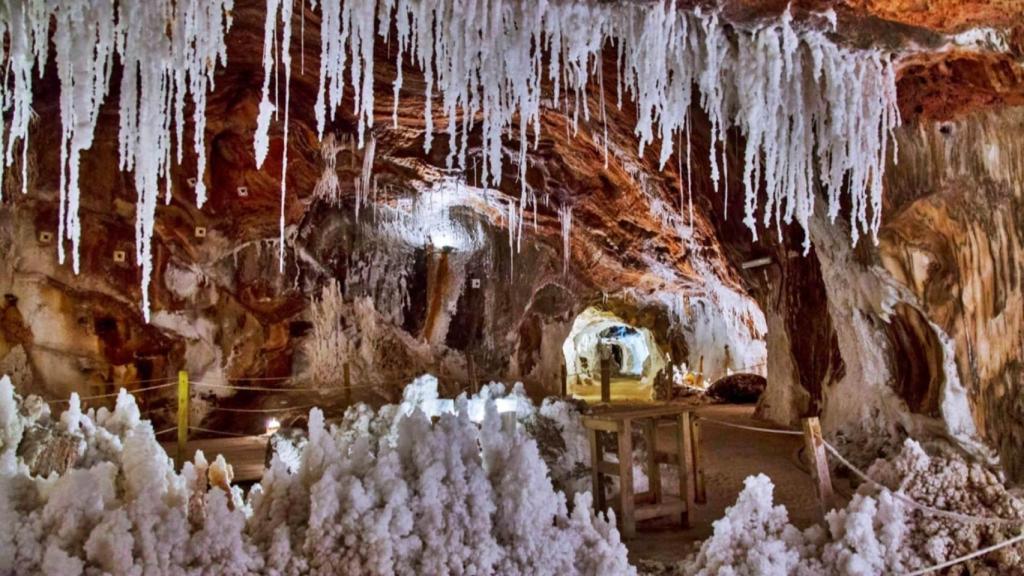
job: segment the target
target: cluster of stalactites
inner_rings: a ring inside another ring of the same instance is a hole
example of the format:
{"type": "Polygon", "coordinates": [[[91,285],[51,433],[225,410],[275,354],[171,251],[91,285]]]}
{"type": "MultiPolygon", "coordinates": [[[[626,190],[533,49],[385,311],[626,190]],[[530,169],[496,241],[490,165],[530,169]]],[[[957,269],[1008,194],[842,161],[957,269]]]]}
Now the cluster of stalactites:
{"type": "MultiPolygon", "coordinates": [[[[775,21],[745,30],[726,26],[715,12],[677,10],[675,2],[594,2],[590,1],[508,2],[481,0],[327,0],[323,3],[321,80],[316,112],[320,131],[342,101],[346,62],[351,62],[351,81],[360,137],[373,123],[373,32],[393,43],[398,73],[394,83],[394,123],[397,119],[403,64],[411,60],[423,72],[425,84],[425,150],[432,146],[435,96],[446,114],[449,143],[448,167],[467,168],[467,137],[477,121],[482,122],[483,183],[498,186],[506,159],[502,139],[508,133],[518,134],[518,153],[512,153],[522,191],[520,207],[527,205],[526,156],[529,143],[539,137],[541,108],[549,102],[571,115],[574,126],[591,115],[588,90],[598,89],[604,103],[604,53],[616,49],[616,102],[621,108],[625,92],[638,109],[636,131],[641,155],[646,146],[659,142],[662,168],[672,154],[674,141],[689,137],[691,103],[700,105],[711,123],[710,171],[715,188],[728,195],[727,132],[734,127],[745,136],[744,167],[745,222],[756,237],[759,224],[767,227],[796,222],[806,230],[818,186],[824,188],[830,218],[838,216],[842,191],[848,190],[852,241],[877,233],[881,208],[882,175],[891,131],[899,125],[893,65],[880,52],[840,48],[819,29],[796,29],[788,12],[775,21]],[[549,85],[551,99],[541,101],[549,85]]],[[[834,28],[834,14],[825,15],[834,28]]]]}
{"type": "MultiPolygon", "coordinates": [[[[700,105],[711,121],[710,169],[713,184],[728,196],[727,133],[734,127],[745,137],[744,162],[745,223],[752,229],[794,222],[805,228],[814,209],[815,189],[823,187],[832,219],[838,215],[842,193],[848,191],[852,240],[878,231],[887,145],[898,122],[893,65],[879,52],[843,48],[812,27],[794,28],[789,14],[747,30],[724,25],[717,13],[681,11],[674,2],[440,0],[308,0],[321,14],[320,87],[314,110],[320,132],[341,104],[348,73],[361,146],[374,121],[374,43],[379,36],[395,48],[394,122],[403,83],[402,66],[409,61],[424,73],[425,149],[432,147],[435,99],[448,118],[449,167],[467,168],[468,134],[481,122],[482,183],[496,187],[503,177],[506,154],[513,158],[522,192],[518,210],[528,205],[527,150],[539,138],[542,106],[553,105],[572,117],[574,126],[592,115],[587,91],[598,90],[604,107],[605,49],[616,53],[615,105],[628,93],[637,111],[636,133],[640,150],[659,142],[661,166],[670,158],[676,140],[689,139],[691,105],[700,105]],[[510,132],[518,137],[518,150],[508,154],[501,139],[510,132]]],[[[60,260],[64,258],[63,240],[70,238],[78,271],[78,156],[91,145],[100,106],[106,98],[115,54],[125,68],[119,88],[121,169],[133,171],[139,206],[136,212],[137,258],[142,269],[142,310],[148,319],[153,219],[161,188],[169,201],[172,149],[181,162],[186,96],[193,102],[194,144],[198,156],[197,205],[205,202],[205,109],[216,63],[226,61],[225,37],[234,0],[8,0],[0,4],[0,61],[7,71],[0,93],[7,131],[0,139],[0,175],[27,146],[34,73],[42,73],[48,55],[51,21],[61,82],[62,145],[60,260]]],[[[270,126],[279,108],[271,77],[283,63],[284,95],[282,129],[287,154],[293,1],[267,0],[264,51],[264,83],[255,141],[257,164],[268,154],[270,126]]],[[[283,229],[288,162],[284,156],[281,177],[281,220],[283,229]]],[[[21,156],[22,186],[27,187],[27,160],[21,156]]]]}
{"type": "Polygon", "coordinates": [[[107,97],[115,54],[121,61],[119,147],[121,169],[133,172],[133,182],[139,199],[136,214],[136,258],[142,269],[142,310],[148,321],[149,309],[148,288],[152,273],[151,243],[156,207],[161,189],[169,203],[171,190],[169,174],[172,159],[182,162],[186,98],[191,98],[194,146],[197,155],[196,202],[201,207],[207,198],[203,175],[206,167],[205,134],[207,96],[213,85],[213,73],[217,63],[226,64],[226,37],[233,0],[6,0],[0,4],[0,61],[12,77],[0,84],[0,108],[11,120],[0,138],[0,179],[4,168],[14,165],[16,150],[21,152],[20,162],[22,191],[27,191],[29,121],[32,114],[32,75],[42,75],[47,61],[51,33],[60,83],[60,111],[62,123],[58,259],[65,262],[65,239],[71,242],[73,270],[79,272],[80,206],[79,167],[81,153],[91,147],[100,109],[107,97]]]}

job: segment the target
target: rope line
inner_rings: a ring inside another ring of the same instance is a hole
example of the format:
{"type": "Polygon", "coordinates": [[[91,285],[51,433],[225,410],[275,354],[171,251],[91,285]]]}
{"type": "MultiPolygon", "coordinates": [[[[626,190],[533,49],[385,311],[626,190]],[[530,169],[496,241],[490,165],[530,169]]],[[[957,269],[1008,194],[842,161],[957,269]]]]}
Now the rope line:
{"type": "Polygon", "coordinates": [[[159,436],[168,432],[175,431],[177,430],[177,427],[170,427],[172,428],[168,428],[155,432],[155,436],[159,436]]]}
{"type": "Polygon", "coordinates": [[[259,434],[249,434],[237,433],[219,430],[210,429],[194,426],[190,426],[187,428],[191,431],[196,431],[238,437],[248,437],[259,436],[259,434]]]}
{"type": "Polygon", "coordinates": [[[1024,521],[998,518],[977,516],[939,509],[917,502],[911,498],[894,491],[870,477],[846,459],[829,442],[824,442],[825,448],[846,467],[865,482],[881,490],[888,492],[896,499],[911,507],[934,515],[946,517],[966,523],[980,524],[1022,525],[1024,521]]]}
{"type": "Polygon", "coordinates": [[[1006,541],[992,545],[955,559],[933,566],[917,570],[906,574],[905,576],[919,576],[950,567],[965,561],[985,555],[998,549],[1010,546],[1024,541],[1024,532],[1006,541]]]}
{"type": "Polygon", "coordinates": [[[221,407],[210,407],[209,410],[214,411],[241,413],[268,413],[283,412],[293,410],[308,410],[318,406],[317,404],[307,404],[309,405],[293,406],[288,406],[276,408],[256,409],[221,407]]]}
{"type": "MultiPolygon", "coordinates": [[[[163,384],[140,388],[133,390],[128,390],[122,386],[121,389],[127,390],[129,394],[134,395],[138,393],[161,389],[176,385],[176,381],[163,384]]],[[[115,397],[116,397],[120,394],[120,390],[119,392],[98,395],[86,396],[80,396],[78,400],[85,401],[115,397]]],[[[49,403],[70,403],[70,398],[67,399],[56,399],[46,401],[49,403]]]]}
{"type": "Polygon", "coordinates": [[[325,390],[317,388],[278,388],[254,386],[239,386],[216,384],[201,382],[191,382],[190,384],[195,387],[215,389],[237,390],[250,391],[260,391],[288,393],[297,392],[321,392],[325,390]]]}
{"type": "Polygon", "coordinates": [[[750,426],[743,425],[700,416],[698,416],[697,422],[706,422],[723,426],[746,430],[750,431],[784,435],[789,435],[802,436],[803,432],[794,430],[774,429],[750,426]]]}

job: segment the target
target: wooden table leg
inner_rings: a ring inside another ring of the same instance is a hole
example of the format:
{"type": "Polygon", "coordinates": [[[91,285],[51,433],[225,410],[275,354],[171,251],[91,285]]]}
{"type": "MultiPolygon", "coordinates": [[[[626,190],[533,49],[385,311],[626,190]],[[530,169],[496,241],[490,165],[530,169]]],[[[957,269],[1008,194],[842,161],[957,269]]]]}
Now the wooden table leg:
{"type": "Polygon", "coordinates": [[[647,472],[649,480],[649,491],[653,498],[654,504],[660,504],[662,501],[662,491],[659,465],[657,461],[657,451],[656,447],[657,433],[657,419],[652,418],[645,421],[644,426],[645,440],[647,447],[647,472]]]}
{"type": "Polygon", "coordinates": [[[618,435],[618,447],[620,494],[620,508],[623,538],[631,538],[635,536],[634,497],[633,491],[631,423],[630,419],[623,419],[618,435]]]}
{"type": "Polygon", "coordinates": [[[592,494],[595,511],[604,513],[606,509],[603,476],[599,470],[599,466],[603,459],[603,454],[599,443],[598,430],[592,429],[587,429],[591,452],[592,486],[592,494]]]}
{"type": "Polygon", "coordinates": [[[689,528],[689,514],[693,507],[694,501],[692,484],[689,480],[693,470],[692,455],[692,439],[690,425],[690,415],[687,411],[678,416],[677,421],[676,445],[679,468],[679,497],[684,502],[685,508],[681,515],[681,523],[684,528],[689,528]]]}

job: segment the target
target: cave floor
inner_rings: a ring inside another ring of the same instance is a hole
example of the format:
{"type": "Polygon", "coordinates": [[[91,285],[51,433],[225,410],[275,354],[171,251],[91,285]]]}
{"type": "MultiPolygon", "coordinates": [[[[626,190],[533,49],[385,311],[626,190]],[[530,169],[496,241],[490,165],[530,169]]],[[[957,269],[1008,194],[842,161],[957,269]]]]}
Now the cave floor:
{"type": "MultiPolygon", "coordinates": [[[[707,503],[697,505],[690,515],[691,528],[685,530],[668,519],[659,519],[638,523],[636,538],[626,541],[631,561],[650,560],[665,563],[677,563],[695,549],[699,542],[712,534],[712,522],[722,517],[726,508],[734,503],[747,476],[763,473],[769,476],[775,485],[775,504],[782,504],[788,509],[791,522],[802,529],[818,521],[820,515],[814,486],[809,475],[797,466],[797,452],[803,441],[802,437],[767,434],[706,424],[701,427],[707,503]]],[[[721,420],[756,426],[766,426],[764,422],[753,418],[754,405],[707,405],[696,410],[698,414],[721,420]]],[[[660,429],[658,442],[667,448],[673,440],[672,428],[660,429]]],[[[836,485],[839,493],[846,486],[836,485]]]]}
{"type": "MultiPolygon", "coordinates": [[[[622,376],[611,377],[610,384],[611,398],[613,403],[626,402],[651,402],[652,387],[648,386],[642,386],[640,378],[622,376]]],[[[599,382],[592,385],[587,384],[569,385],[569,393],[575,398],[580,399],[592,404],[600,403],[601,397],[601,387],[599,382]]]]}

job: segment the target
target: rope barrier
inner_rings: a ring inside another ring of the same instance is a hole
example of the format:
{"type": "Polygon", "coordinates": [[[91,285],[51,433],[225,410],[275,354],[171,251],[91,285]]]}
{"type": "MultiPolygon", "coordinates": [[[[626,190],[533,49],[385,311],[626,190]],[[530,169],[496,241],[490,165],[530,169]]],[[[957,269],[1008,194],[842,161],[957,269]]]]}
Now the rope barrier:
{"type": "Polygon", "coordinates": [[[751,431],[785,435],[803,436],[803,432],[794,430],[774,429],[748,426],[700,416],[698,416],[697,423],[706,422],[723,426],[751,431]]]}
{"type": "Polygon", "coordinates": [[[962,562],[985,555],[996,550],[1016,544],[1024,541],[1024,532],[1006,541],[992,545],[961,557],[933,566],[921,569],[905,574],[905,576],[921,576],[936,571],[951,567],[962,562]]]}
{"type": "Polygon", "coordinates": [[[168,428],[155,432],[155,436],[159,436],[163,434],[177,430],[177,427],[170,427],[172,428],[168,428]]]}
{"type": "MultiPolygon", "coordinates": [[[[174,386],[177,382],[167,382],[169,383],[140,388],[133,390],[128,390],[129,394],[135,395],[135,394],[174,386]]],[[[120,391],[117,392],[99,395],[85,396],[80,396],[78,400],[85,401],[116,397],[120,394],[120,391]]],[[[47,403],[69,403],[71,399],[56,399],[54,400],[48,400],[47,403]]],[[[126,390],[122,385],[122,389],[126,390]]]]}
{"type": "Polygon", "coordinates": [[[190,426],[187,428],[191,431],[205,432],[208,433],[219,434],[236,437],[248,437],[259,436],[259,434],[249,434],[237,433],[225,431],[209,429],[195,426],[190,426]]]}
{"type": "Polygon", "coordinates": [[[1013,520],[994,517],[986,517],[970,515],[936,508],[922,504],[900,493],[894,491],[869,476],[846,459],[829,442],[824,442],[826,449],[846,467],[865,482],[879,489],[890,493],[893,497],[909,506],[934,515],[947,517],[961,522],[975,524],[986,524],[1019,525],[1024,524],[1024,520],[1013,520]]]}
{"type": "Polygon", "coordinates": [[[289,411],[294,410],[308,410],[318,406],[317,404],[307,404],[309,405],[293,406],[288,406],[276,408],[256,409],[221,407],[210,407],[209,410],[214,411],[238,413],[272,413],[289,411]]]}
{"type": "Polygon", "coordinates": [[[246,381],[284,381],[291,380],[293,376],[280,376],[276,377],[249,377],[229,378],[224,379],[229,382],[246,381]]]}
{"type": "Polygon", "coordinates": [[[208,383],[196,381],[190,383],[194,387],[200,387],[214,389],[239,390],[246,391],[260,391],[285,393],[306,392],[323,392],[325,389],[315,388],[277,388],[253,386],[238,386],[208,383]]]}

